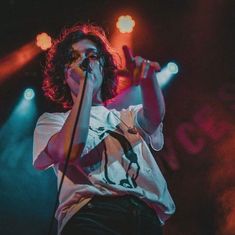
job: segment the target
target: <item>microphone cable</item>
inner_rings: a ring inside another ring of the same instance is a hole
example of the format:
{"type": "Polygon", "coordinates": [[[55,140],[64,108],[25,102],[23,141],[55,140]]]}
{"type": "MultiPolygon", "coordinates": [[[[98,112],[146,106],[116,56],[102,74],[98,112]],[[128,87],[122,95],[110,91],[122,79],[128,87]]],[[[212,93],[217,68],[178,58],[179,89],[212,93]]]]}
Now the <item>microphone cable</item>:
{"type": "Polygon", "coordinates": [[[65,162],[62,174],[62,177],[60,181],[58,191],[56,195],[56,200],[53,211],[53,214],[51,218],[48,233],[48,235],[52,235],[51,233],[54,225],[55,215],[57,208],[57,206],[59,202],[59,198],[63,184],[65,176],[68,166],[72,149],[73,141],[74,141],[75,133],[77,125],[80,115],[83,102],[84,98],[85,90],[87,82],[88,74],[88,72],[91,72],[91,69],[89,64],[89,60],[87,57],[81,64],[79,67],[83,70],[85,71],[85,78],[84,85],[82,90],[81,99],[78,110],[76,116],[75,122],[73,128],[71,139],[69,145],[69,147],[65,162]]]}

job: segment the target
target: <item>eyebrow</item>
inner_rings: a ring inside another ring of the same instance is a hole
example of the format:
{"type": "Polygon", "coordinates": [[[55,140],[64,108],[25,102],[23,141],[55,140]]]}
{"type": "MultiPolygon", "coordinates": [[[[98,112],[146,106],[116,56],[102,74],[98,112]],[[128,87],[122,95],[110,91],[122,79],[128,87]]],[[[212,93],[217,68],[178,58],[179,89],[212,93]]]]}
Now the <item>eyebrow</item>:
{"type": "Polygon", "coordinates": [[[99,51],[95,48],[87,48],[85,51],[86,54],[90,52],[97,52],[99,51]]]}
{"type": "MultiPolygon", "coordinates": [[[[85,54],[89,53],[90,52],[97,52],[99,51],[95,48],[88,48],[85,50],[85,54]]],[[[79,51],[72,48],[72,52],[79,53],[80,55],[80,52],[79,51]]]]}

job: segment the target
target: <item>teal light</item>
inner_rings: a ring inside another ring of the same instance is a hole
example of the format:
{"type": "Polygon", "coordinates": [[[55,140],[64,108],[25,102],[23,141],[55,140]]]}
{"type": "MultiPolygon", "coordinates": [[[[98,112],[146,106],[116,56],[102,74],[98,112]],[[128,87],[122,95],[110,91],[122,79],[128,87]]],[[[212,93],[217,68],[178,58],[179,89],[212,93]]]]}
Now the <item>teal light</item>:
{"type": "Polygon", "coordinates": [[[168,68],[169,72],[173,74],[177,74],[179,70],[177,64],[173,62],[169,62],[167,65],[167,70],[168,68]]]}
{"type": "Polygon", "coordinates": [[[35,96],[34,90],[30,88],[27,88],[24,92],[24,98],[27,100],[32,100],[35,96]]]}
{"type": "Polygon", "coordinates": [[[176,77],[176,75],[178,72],[179,71],[178,66],[177,64],[173,62],[169,62],[168,64],[167,62],[167,65],[162,67],[161,71],[156,74],[157,79],[159,84],[161,88],[164,88],[172,79],[176,77]]]}

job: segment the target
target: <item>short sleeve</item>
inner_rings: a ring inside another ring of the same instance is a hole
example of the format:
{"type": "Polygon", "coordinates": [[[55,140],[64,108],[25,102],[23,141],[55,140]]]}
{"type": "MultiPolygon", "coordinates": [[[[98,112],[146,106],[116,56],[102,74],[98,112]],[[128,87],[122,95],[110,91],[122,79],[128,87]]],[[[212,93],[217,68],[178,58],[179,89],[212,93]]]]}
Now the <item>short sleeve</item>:
{"type": "Polygon", "coordinates": [[[33,151],[33,164],[39,155],[45,148],[50,138],[55,134],[60,131],[65,121],[65,118],[64,113],[43,113],[39,118],[36,125],[34,132],[33,151]]]}
{"type": "Polygon", "coordinates": [[[161,122],[158,126],[156,130],[151,134],[147,133],[140,125],[138,121],[137,116],[138,111],[142,109],[143,106],[141,105],[137,105],[133,106],[130,106],[128,109],[132,114],[134,121],[135,126],[140,130],[142,136],[146,142],[146,143],[150,144],[152,148],[156,151],[160,151],[163,147],[164,143],[163,128],[163,123],[161,122]]]}

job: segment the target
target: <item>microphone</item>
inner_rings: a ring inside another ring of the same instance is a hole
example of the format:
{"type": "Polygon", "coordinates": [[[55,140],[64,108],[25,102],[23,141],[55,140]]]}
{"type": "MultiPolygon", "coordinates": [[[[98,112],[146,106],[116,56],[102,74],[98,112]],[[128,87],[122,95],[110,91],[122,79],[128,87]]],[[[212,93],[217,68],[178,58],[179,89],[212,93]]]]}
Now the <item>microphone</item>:
{"type": "Polygon", "coordinates": [[[89,58],[85,58],[79,66],[83,71],[86,71],[91,72],[92,70],[90,66],[90,63],[89,58]]]}

